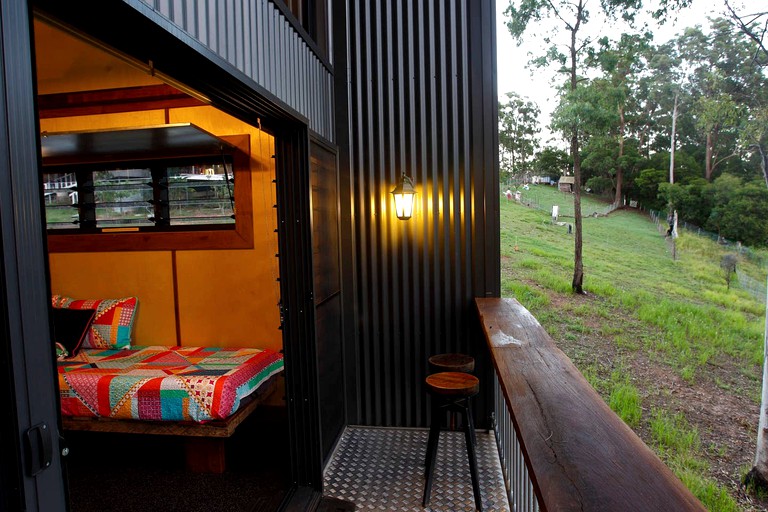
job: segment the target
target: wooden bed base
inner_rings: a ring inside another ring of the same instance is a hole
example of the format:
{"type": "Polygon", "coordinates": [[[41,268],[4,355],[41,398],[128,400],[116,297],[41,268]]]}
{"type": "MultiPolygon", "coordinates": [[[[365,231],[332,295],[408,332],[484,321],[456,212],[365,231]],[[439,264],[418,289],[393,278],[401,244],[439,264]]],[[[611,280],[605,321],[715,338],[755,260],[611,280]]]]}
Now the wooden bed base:
{"type": "Polygon", "coordinates": [[[259,389],[244,399],[236,412],[225,420],[212,420],[205,423],[148,421],[127,419],[72,417],[62,416],[62,426],[64,431],[79,431],[121,433],[176,436],[185,438],[186,467],[189,471],[199,473],[223,473],[226,468],[225,440],[232,435],[237,427],[267,398],[276,390],[277,376],[273,376],[261,385],[259,389]]]}

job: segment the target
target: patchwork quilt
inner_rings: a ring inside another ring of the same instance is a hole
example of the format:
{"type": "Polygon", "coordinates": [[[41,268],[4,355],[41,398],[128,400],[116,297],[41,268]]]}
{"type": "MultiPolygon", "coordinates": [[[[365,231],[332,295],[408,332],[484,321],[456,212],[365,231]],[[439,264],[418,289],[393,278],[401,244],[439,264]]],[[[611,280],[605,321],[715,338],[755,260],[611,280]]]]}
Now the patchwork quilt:
{"type": "Polygon", "coordinates": [[[259,386],[283,369],[283,356],[275,351],[248,348],[184,347],[151,346],[128,349],[83,349],[75,357],[58,362],[58,371],[62,413],[66,416],[104,417],[127,419],[204,422],[215,419],[225,419],[237,410],[242,399],[257,390],[259,386]]]}

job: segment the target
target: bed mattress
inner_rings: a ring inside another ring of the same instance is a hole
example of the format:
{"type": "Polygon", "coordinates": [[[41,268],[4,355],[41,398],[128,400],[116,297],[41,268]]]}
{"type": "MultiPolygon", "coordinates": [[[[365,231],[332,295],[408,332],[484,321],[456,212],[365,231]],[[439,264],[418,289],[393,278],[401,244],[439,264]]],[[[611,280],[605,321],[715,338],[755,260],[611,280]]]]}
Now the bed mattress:
{"type": "Polygon", "coordinates": [[[244,398],[258,390],[259,386],[283,370],[283,356],[275,351],[249,348],[185,347],[150,346],[127,349],[83,349],[75,357],[58,362],[58,375],[62,414],[66,416],[95,417],[148,420],[205,422],[210,420],[225,419],[236,411],[244,398]]]}

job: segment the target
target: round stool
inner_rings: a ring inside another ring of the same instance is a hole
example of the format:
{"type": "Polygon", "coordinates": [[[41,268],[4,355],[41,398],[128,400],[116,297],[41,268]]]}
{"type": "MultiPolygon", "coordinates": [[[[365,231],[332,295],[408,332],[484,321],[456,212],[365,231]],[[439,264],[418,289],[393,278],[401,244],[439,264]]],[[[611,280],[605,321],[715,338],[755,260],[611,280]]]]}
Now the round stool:
{"type": "Polygon", "coordinates": [[[476,509],[482,512],[482,504],[479,483],[475,449],[474,426],[471,405],[471,398],[479,393],[479,379],[473,375],[461,372],[442,372],[430,375],[426,379],[427,390],[431,396],[431,420],[426,459],[426,482],[424,490],[423,503],[424,508],[429,504],[433,481],[441,423],[442,412],[446,410],[458,412],[462,416],[465,435],[465,440],[475,501],[476,509]]]}
{"type": "MultiPolygon", "coordinates": [[[[457,353],[444,353],[431,356],[428,360],[430,373],[445,372],[460,372],[471,373],[474,371],[475,361],[473,357],[465,354],[457,353]]],[[[456,430],[456,413],[452,411],[449,415],[449,430],[456,430]]]]}
{"type": "Polygon", "coordinates": [[[463,372],[470,373],[474,371],[475,361],[473,357],[468,355],[457,353],[446,353],[431,356],[428,361],[432,372],[463,372]]]}

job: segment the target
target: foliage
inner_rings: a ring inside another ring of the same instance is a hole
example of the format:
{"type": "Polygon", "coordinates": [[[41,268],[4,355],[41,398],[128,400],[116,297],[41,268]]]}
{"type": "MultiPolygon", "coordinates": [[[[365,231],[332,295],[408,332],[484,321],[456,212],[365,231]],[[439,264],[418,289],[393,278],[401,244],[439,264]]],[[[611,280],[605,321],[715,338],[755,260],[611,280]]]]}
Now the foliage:
{"type": "Polygon", "coordinates": [[[568,134],[574,131],[583,143],[594,133],[604,133],[608,131],[617,123],[618,115],[606,94],[617,91],[611,91],[605,82],[599,81],[584,85],[579,85],[574,89],[568,91],[561,95],[560,102],[553,113],[551,126],[553,130],[568,134]]]}
{"type": "Polygon", "coordinates": [[[557,148],[551,147],[544,147],[541,151],[537,152],[533,164],[533,169],[537,175],[556,179],[567,172],[571,168],[572,162],[567,152],[557,148]]]}
{"type": "Polygon", "coordinates": [[[622,372],[614,371],[611,377],[613,388],[610,393],[608,401],[610,408],[626,423],[631,427],[637,427],[640,422],[642,411],[641,404],[641,400],[638,389],[632,384],[628,375],[622,372]]]}
{"type": "Polygon", "coordinates": [[[586,185],[587,190],[597,194],[602,194],[606,192],[610,192],[613,184],[611,180],[603,176],[595,176],[587,180],[586,185]]]}
{"type": "Polygon", "coordinates": [[[651,168],[640,170],[638,177],[634,180],[634,197],[640,200],[641,204],[646,208],[660,210],[665,208],[667,203],[666,199],[659,197],[659,187],[661,183],[665,183],[668,178],[668,171],[651,168]]]}
{"type": "Polygon", "coordinates": [[[765,246],[768,242],[768,193],[768,189],[760,182],[750,182],[745,184],[738,178],[727,174],[717,179],[712,186],[713,206],[706,227],[721,234],[723,237],[752,246],[765,246]]]}
{"type": "Polygon", "coordinates": [[[527,172],[531,170],[532,166],[531,162],[538,143],[537,135],[540,131],[537,119],[540,111],[537,105],[533,102],[525,100],[515,93],[506,93],[507,101],[499,104],[499,128],[500,162],[502,170],[510,173],[518,179],[522,179],[527,172]]]}
{"type": "MultiPolygon", "coordinates": [[[[755,188],[755,180],[760,179],[768,186],[768,77],[754,57],[760,49],[744,28],[732,23],[733,19],[712,19],[707,31],[699,27],[688,28],[672,41],[656,46],[648,33],[626,33],[592,42],[586,37],[579,42],[582,52],[575,61],[560,49],[552,48],[553,34],[542,35],[550,48],[536,63],[543,65],[555,63],[559,70],[571,72],[571,85],[560,89],[560,101],[553,115],[551,128],[568,137],[577,136],[578,158],[571,157],[575,173],[577,166],[582,183],[594,190],[607,191],[606,180],[610,180],[618,203],[623,193],[648,208],[664,209],[672,199],[681,220],[720,233],[723,237],[755,245],[766,244],[763,195],[755,188]],[[670,137],[674,99],[678,102],[674,175],[674,185],[669,185],[670,137]],[[741,180],[736,188],[717,180],[727,175],[741,180]]],[[[524,23],[541,22],[560,3],[530,1],[512,2],[507,13],[514,15],[508,23],[513,35],[522,36],[524,23]]],[[[559,9],[558,15],[569,31],[576,30],[578,22],[564,18],[581,4],[576,2],[571,9],[559,9]]],[[[755,13],[745,26],[754,28],[753,20],[768,18],[768,13],[755,13]]],[[[633,10],[639,6],[617,1],[613,6],[633,10]]],[[[591,17],[582,13],[581,23],[586,23],[591,17]]]]}
{"type": "Polygon", "coordinates": [[[669,204],[677,210],[682,220],[716,233],[728,240],[739,241],[748,246],[768,246],[768,225],[765,221],[768,217],[768,188],[760,181],[745,181],[728,173],[708,183],[702,178],[696,178],[673,184],[666,182],[666,171],[655,169],[643,169],[634,182],[633,194],[648,209],[665,210],[669,204]]]}
{"type": "Polygon", "coordinates": [[[671,184],[663,182],[659,184],[658,202],[654,205],[659,209],[671,208],[684,214],[681,218],[698,226],[705,226],[709,218],[711,210],[711,186],[702,178],[697,178],[688,184],[675,183],[671,184]]]}
{"type": "Polygon", "coordinates": [[[761,103],[762,90],[766,83],[766,78],[759,68],[750,63],[753,50],[751,42],[742,34],[737,32],[730,21],[720,18],[711,20],[708,34],[699,27],[689,28],[676,40],[684,71],[685,84],[690,96],[693,125],[704,148],[705,178],[709,181],[714,178],[726,163],[740,153],[739,134],[744,128],[750,110],[761,103]]]}
{"type": "Polygon", "coordinates": [[[689,425],[683,414],[668,415],[656,409],[652,414],[651,425],[652,435],[662,459],[668,464],[675,473],[692,492],[709,510],[726,512],[730,511],[737,512],[739,508],[735,500],[729,496],[726,490],[718,487],[714,480],[702,476],[702,471],[707,469],[707,464],[697,456],[696,452],[700,449],[700,439],[697,430],[689,425]]]}

